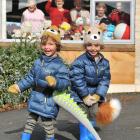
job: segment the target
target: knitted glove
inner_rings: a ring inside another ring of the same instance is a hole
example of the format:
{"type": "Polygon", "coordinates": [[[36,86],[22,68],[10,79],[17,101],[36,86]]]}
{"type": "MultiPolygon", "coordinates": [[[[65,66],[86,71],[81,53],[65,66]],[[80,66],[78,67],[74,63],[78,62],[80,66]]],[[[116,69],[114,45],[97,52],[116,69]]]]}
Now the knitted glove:
{"type": "Polygon", "coordinates": [[[92,106],[94,102],[94,98],[90,95],[83,97],[83,102],[88,106],[92,106]]]}
{"type": "Polygon", "coordinates": [[[52,76],[46,76],[45,79],[47,81],[49,86],[51,87],[55,87],[56,83],[56,79],[52,76]]]}
{"type": "Polygon", "coordinates": [[[20,91],[20,90],[17,84],[14,84],[10,86],[7,91],[10,93],[14,94],[18,94],[20,91]]]}
{"type": "Polygon", "coordinates": [[[94,94],[92,95],[93,103],[93,104],[97,103],[100,99],[100,96],[98,94],[94,94]]]}

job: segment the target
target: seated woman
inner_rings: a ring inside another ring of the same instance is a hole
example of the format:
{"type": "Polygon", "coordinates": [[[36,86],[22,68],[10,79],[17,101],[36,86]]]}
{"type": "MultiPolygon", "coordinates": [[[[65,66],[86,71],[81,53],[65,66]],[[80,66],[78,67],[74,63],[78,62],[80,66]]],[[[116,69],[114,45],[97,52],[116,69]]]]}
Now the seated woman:
{"type": "Polygon", "coordinates": [[[52,2],[52,0],[48,0],[47,4],[45,5],[45,9],[46,11],[49,15],[52,22],[52,25],[54,25],[58,27],[60,25],[64,22],[66,22],[70,23],[71,21],[70,14],[69,10],[67,10],[63,8],[64,2],[64,0],[55,0],[56,6],[58,7],[53,7],[51,6],[52,2]]]}

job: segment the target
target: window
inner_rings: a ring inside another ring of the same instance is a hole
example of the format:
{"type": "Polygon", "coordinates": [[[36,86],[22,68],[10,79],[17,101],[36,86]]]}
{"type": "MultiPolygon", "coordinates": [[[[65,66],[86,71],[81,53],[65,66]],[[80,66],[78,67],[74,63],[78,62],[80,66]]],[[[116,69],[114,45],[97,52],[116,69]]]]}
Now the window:
{"type": "MultiPolygon", "coordinates": [[[[27,4],[28,0],[6,0],[6,18],[7,16],[6,23],[6,31],[7,37],[8,39],[12,39],[13,37],[12,35],[16,32],[17,37],[19,33],[20,36],[21,23],[22,17],[23,12],[27,9],[27,4]]],[[[43,11],[45,14],[45,10],[44,9],[46,1],[42,0],[38,0],[36,1],[37,3],[37,7],[43,11]]]]}
{"type": "Polygon", "coordinates": [[[0,10],[1,8],[0,15],[0,39],[5,39],[6,35],[6,28],[5,24],[6,20],[6,2],[4,1],[0,1],[0,10]]]}
{"type": "MultiPolygon", "coordinates": [[[[98,18],[98,14],[102,14],[101,13],[97,13],[102,10],[102,5],[105,11],[104,18],[108,18],[110,21],[111,25],[106,28],[110,31],[108,32],[107,33],[104,29],[104,40],[105,44],[134,44],[134,25],[135,5],[135,1],[133,0],[113,0],[113,2],[109,0],[81,0],[83,1],[84,9],[85,9],[90,12],[90,22],[93,26],[94,25],[96,24],[101,25],[100,28],[102,28],[102,23],[108,23],[108,21],[105,19],[100,20],[100,18],[98,18]],[[119,10],[121,10],[121,14],[120,16],[119,10]],[[114,30],[111,33],[110,30],[114,30]]],[[[7,17],[5,22],[4,18],[0,21],[2,21],[1,27],[2,33],[2,38],[6,38],[11,39],[14,30],[17,30],[21,28],[21,18],[23,11],[27,8],[26,6],[27,0],[6,0],[6,2],[0,2],[0,3],[6,3],[5,5],[3,4],[2,9],[2,13],[3,17],[7,17]],[[4,15],[6,12],[5,16],[4,15]]],[[[48,14],[45,11],[45,7],[46,1],[44,0],[37,0],[37,7],[42,10],[45,14],[46,18],[49,18],[48,14]]],[[[64,8],[68,9],[70,10],[74,8],[74,0],[65,0],[65,3],[64,8]]],[[[78,40],[74,39],[73,40],[69,39],[69,35],[68,37],[66,33],[66,38],[61,42],[66,43],[74,43],[74,44],[83,42],[82,39],[78,40]]],[[[76,33],[76,37],[79,36],[79,35],[80,34],[76,33]]],[[[83,35],[80,35],[81,39],[83,35]]]]}
{"type": "MultiPolygon", "coordinates": [[[[21,25],[22,17],[23,12],[27,9],[27,4],[28,0],[6,0],[6,38],[11,39],[13,38],[13,34],[16,32],[18,36],[18,32],[20,34],[21,25]]],[[[45,4],[48,2],[45,0],[36,0],[37,4],[37,7],[45,14],[45,18],[48,19],[49,19],[49,15],[47,13],[45,9],[45,4]]],[[[73,8],[74,8],[74,1],[72,0],[65,0],[64,7],[65,9],[69,9],[69,10],[73,8]]],[[[55,0],[52,1],[52,6],[55,6],[55,0]]]]}
{"type": "Polygon", "coordinates": [[[134,15],[135,13],[134,0],[112,0],[114,1],[106,0],[92,0],[91,3],[91,18],[92,24],[97,25],[103,30],[103,38],[105,43],[110,44],[134,44],[134,15]]]}

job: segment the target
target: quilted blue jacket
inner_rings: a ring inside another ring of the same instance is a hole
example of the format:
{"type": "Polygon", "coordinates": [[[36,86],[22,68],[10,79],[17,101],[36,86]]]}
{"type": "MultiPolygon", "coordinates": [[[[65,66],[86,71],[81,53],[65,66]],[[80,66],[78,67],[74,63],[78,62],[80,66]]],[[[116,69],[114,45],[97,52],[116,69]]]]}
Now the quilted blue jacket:
{"type": "Polygon", "coordinates": [[[55,57],[48,57],[45,55],[41,55],[40,58],[35,61],[33,66],[27,75],[17,83],[21,91],[22,92],[29,88],[33,87],[32,88],[28,102],[28,110],[42,116],[49,118],[54,118],[57,116],[59,108],[58,107],[55,103],[52,97],[52,94],[54,90],[65,90],[70,84],[69,76],[69,72],[67,68],[64,64],[62,60],[59,56],[55,57]],[[55,77],[57,82],[55,87],[53,88],[49,87],[47,82],[45,81],[45,77],[49,75],[53,76],[55,77]]]}
{"type": "Polygon", "coordinates": [[[110,72],[110,67],[109,62],[107,59],[106,60],[102,54],[100,54],[100,58],[96,63],[95,61],[88,52],[86,52],[80,56],[75,60],[71,66],[70,71],[70,77],[72,86],[71,89],[72,89],[71,94],[74,99],[78,102],[82,102],[82,98],[87,95],[96,93],[96,94],[100,95],[102,101],[104,98],[106,94],[109,87],[111,77],[110,72]]]}

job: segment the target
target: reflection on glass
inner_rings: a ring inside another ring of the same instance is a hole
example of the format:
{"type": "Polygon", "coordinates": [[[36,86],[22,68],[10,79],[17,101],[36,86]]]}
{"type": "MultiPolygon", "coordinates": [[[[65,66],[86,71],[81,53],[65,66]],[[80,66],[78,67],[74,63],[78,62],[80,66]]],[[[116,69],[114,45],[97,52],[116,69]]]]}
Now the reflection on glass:
{"type": "Polygon", "coordinates": [[[130,40],[130,6],[130,2],[97,2],[96,5],[95,14],[96,12],[95,20],[95,24],[99,26],[99,27],[103,32],[103,39],[106,40],[120,39],[123,40],[130,40]]]}
{"type": "MultiPolygon", "coordinates": [[[[95,18],[94,23],[99,26],[99,27],[103,32],[103,36],[104,40],[116,40],[114,39],[130,40],[130,34],[132,34],[132,32],[130,32],[130,28],[132,24],[131,22],[130,24],[130,20],[132,17],[130,14],[131,6],[131,2],[127,2],[123,1],[119,2],[120,1],[114,2],[102,1],[101,3],[100,0],[97,2],[95,2],[95,18]]],[[[12,35],[16,32],[18,34],[20,34],[19,28],[23,27],[21,23],[22,19],[23,12],[27,9],[27,0],[6,0],[7,4],[6,6],[7,22],[7,37],[12,39],[12,35]]],[[[76,17],[77,18],[75,25],[73,21],[70,25],[72,27],[69,29],[72,29],[67,31],[63,30],[70,26],[66,24],[62,24],[62,26],[60,26],[60,32],[62,36],[62,39],[67,40],[83,40],[83,35],[85,31],[88,27],[90,22],[90,20],[86,20],[88,21],[86,24],[85,20],[86,21],[83,17],[85,11],[91,12],[90,11],[89,6],[87,9],[87,5],[88,7],[90,2],[89,0],[82,0],[81,11],[83,12],[76,12],[78,13],[76,17]],[[64,29],[62,28],[64,25],[64,29]]],[[[47,18],[48,19],[50,18],[49,17],[45,11],[45,7],[46,1],[44,0],[37,0],[37,6],[39,10],[40,8],[47,18]]],[[[72,12],[75,7],[73,2],[76,0],[65,0],[67,1],[65,6],[67,6],[65,8],[70,10],[72,12]]],[[[51,25],[50,20],[48,21],[47,19],[47,22],[44,22],[43,27],[46,26],[43,29],[51,25]]],[[[26,23],[27,28],[24,30],[31,30],[32,27],[30,23],[26,23]]],[[[33,16],[37,18],[41,16],[33,16]]],[[[86,19],[88,17],[86,13],[86,19]]],[[[34,22],[37,19],[33,19],[34,22]]],[[[35,31],[33,27],[33,32],[35,31]]],[[[40,30],[38,27],[37,30],[38,28],[40,32],[40,30]]]]}
{"type": "Polygon", "coordinates": [[[16,35],[18,37],[19,37],[24,34],[24,36],[26,36],[25,32],[28,32],[32,34],[36,34],[41,33],[42,30],[45,23],[45,15],[43,11],[40,8],[44,7],[44,3],[46,3],[46,1],[42,0],[35,0],[37,1],[31,0],[7,0],[6,3],[7,3],[6,7],[7,23],[6,22],[7,30],[7,36],[8,38],[12,38],[16,35]],[[38,7],[39,4],[39,9],[38,7]]]}

